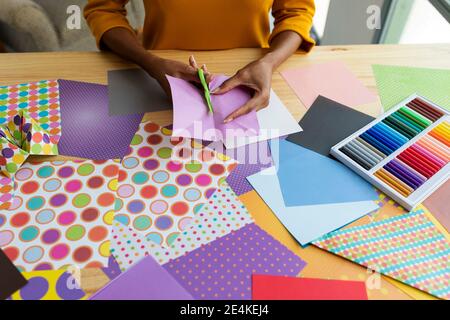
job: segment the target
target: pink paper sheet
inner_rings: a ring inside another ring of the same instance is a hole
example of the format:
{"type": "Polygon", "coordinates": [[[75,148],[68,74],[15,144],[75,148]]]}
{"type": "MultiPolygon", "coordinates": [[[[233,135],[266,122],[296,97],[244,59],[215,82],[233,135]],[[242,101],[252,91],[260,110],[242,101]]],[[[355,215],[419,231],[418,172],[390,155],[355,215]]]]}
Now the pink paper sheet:
{"type": "Polygon", "coordinates": [[[286,81],[307,108],[309,108],[317,98],[321,95],[350,107],[355,107],[376,101],[376,95],[366,88],[361,82],[348,68],[343,62],[337,61],[334,61],[322,64],[319,64],[288,70],[281,73],[286,81]]]}
{"type": "MultiPolygon", "coordinates": [[[[259,124],[256,116],[256,112],[253,111],[246,115],[240,117],[227,124],[222,123],[224,119],[235,110],[245,104],[252,96],[243,88],[236,88],[225,94],[221,95],[211,95],[211,99],[214,110],[213,114],[209,113],[204,96],[203,91],[187,81],[173,77],[167,76],[171,88],[174,112],[173,136],[178,137],[184,137],[210,141],[223,141],[226,136],[230,137],[253,136],[258,135],[259,131],[259,124]]],[[[210,84],[210,89],[213,90],[222,84],[228,77],[221,75],[214,77],[210,84]]]]}

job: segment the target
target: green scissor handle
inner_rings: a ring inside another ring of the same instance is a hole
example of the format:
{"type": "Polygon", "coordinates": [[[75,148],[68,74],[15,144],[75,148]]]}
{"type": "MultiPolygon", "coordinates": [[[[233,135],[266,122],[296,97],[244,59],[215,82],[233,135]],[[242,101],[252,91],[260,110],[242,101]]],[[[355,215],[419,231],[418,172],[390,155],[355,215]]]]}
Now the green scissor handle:
{"type": "Polygon", "coordinates": [[[213,113],[213,107],[212,107],[210,91],[207,83],[206,80],[203,69],[199,68],[198,71],[199,78],[204,90],[204,96],[207,103],[208,107],[210,113],[213,113]]]}

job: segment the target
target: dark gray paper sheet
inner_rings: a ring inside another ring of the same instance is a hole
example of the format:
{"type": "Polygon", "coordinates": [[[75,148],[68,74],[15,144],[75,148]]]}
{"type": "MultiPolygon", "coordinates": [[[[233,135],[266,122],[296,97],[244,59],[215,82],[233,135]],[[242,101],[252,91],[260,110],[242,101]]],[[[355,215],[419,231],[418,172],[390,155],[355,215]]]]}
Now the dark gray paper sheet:
{"type": "Polygon", "coordinates": [[[374,120],[374,118],[370,116],[353,109],[322,96],[319,96],[308,110],[304,117],[300,120],[299,124],[303,128],[303,132],[296,133],[288,136],[287,140],[298,145],[319,153],[323,155],[328,156],[332,147],[374,120]]]}
{"type": "Polygon", "coordinates": [[[24,278],[20,272],[8,258],[4,252],[0,248],[0,300],[4,300],[14,293],[27,284],[27,280],[24,278]]]}
{"type": "Polygon", "coordinates": [[[148,75],[143,69],[129,69],[108,71],[108,83],[109,115],[124,115],[141,114],[149,112],[168,110],[172,109],[172,103],[157,81],[148,75]]]}

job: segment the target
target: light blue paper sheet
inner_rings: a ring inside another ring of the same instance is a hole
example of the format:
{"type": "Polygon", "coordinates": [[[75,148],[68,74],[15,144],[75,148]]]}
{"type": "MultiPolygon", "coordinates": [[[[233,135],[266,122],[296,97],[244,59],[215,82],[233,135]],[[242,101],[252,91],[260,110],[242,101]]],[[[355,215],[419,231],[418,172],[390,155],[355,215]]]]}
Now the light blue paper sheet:
{"type": "Polygon", "coordinates": [[[253,187],[282,223],[299,243],[303,246],[330,232],[338,229],[360,218],[369,213],[378,209],[378,205],[373,201],[366,201],[346,203],[306,206],[286,207],[284,203],[282,194],[277,176],[275,172],[275,167],[271,167],[247,178],[253,187]]]}
{"type": "Polygon", "coordinates": [[[375,188],[358,175],[341,163],[337,161],[310,150],[297,145],[285,140],[274,140],[270,145],[274,161],[278,171],[278,177],[285,205],[289,207],[296,206],[332,204],[373,200],[377,200],[378,198],[375,188]]]}

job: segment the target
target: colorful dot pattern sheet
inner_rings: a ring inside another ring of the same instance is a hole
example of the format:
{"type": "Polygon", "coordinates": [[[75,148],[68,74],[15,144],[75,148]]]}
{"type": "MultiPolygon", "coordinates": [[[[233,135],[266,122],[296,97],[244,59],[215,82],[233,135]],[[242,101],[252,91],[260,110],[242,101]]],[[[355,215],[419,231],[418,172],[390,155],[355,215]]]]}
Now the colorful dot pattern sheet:
{"type": "Polygon", "coordinates": [[[221,300],[225,299],[240,300],[251,300],[251,280],[252,274],[264,274],[290,276],[296,276],[307,264],[287,248],[255,224],[250,224],[242,228],[203,246],[179,258],[164,265],[167,270],[192,294],[195,299],[202,299],[221,300]]]}
{"type": "Polygon", "coordinates": [[[253,222],[253,220],[245,207],[232,190],[226,183],[223,183],[195,216],[193,221],[186,231],[183,231],[169,247],[159,245],[141,235],[132,229],[126,227],[115,220],[112,230],[112,234],[111,251],[118,263],[121,270],[126,270],[137,261],[143,257],[150,254],[161,264],[177,258],[204,245],[243,227],[253,222]]]}
{"type": "Polygon", "coordinates": [[[440,298],[450,299],[450,245],[445,237],[427,217],[424,210],[421,208],[410,213],[361,226],[335,231],[314,242],[314,245],[350,260],[440,298]]]}
{"type": "Polygon", "coordinates": [[[72,265],[82,268],[89,267],[101,267],[107,265],[110,249],[109,233],[114,215],[114,205],[119,165],[116,161],[87,161],[32,163],[25,164],[15,175],[17,190],[11,206],[8,210],[0,212],[0,246],[15,265],[23,271],[44,270],[58,269],[72,265]]]}
{"type": "MultiPolygon", "coordinates": [[[[14,183],[12,179],[7,177],[0,174],[0,210],[4,210],[8,209],[11,205],[13,200],[14,192],[14,183]]],[[[0,226],[1,224],[1,219],[0,221],[0,226]]]]}
{"type": "Polygon", "coordinates": [[[81,289],[76,279],[69,273],[62,270],[53,270],[49,271],[35,271],[22,273],[29,283],[15,293],[9,298],[12,300],[81,300],[87,297],[86,293],[81,289]]]}
{"type": "Polygon", "coordinates": [[[151,122],[142,123],[133,139],[128,153],[123,160],[119,176],[119,182],[117,191],[116,220],[142,234],[147,238],[158,244],[169,245],[192,223],[195,212],[199,211],[208,198],[213,194],[219,185],[236,165],[236,161],[213,151],[190,139],[182,138],[171,138],[172,131],[151,122]]]}
{"type": "Polygon", "coordinates": [[[45,130],[50,134],[50,139],[52,143],[57,144],[60,138],[61,128],[61,122],[59,96],[59,88],[57,80],[44,80],[40,81],[8,86],[0,86],[0,125],[4,125],[13,117],[18,114],[20,110],[26,110],[30,116],[45,130]]]}

